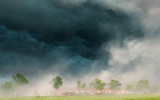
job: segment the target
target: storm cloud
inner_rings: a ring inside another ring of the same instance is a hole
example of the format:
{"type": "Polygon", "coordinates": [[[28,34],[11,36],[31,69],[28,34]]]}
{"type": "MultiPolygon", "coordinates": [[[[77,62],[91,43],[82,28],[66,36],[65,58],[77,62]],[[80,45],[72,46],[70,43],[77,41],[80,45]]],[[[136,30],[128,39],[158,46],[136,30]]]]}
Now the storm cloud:
{"type": "MultiPolygon", "coordinates": [[[[67,75],[82,76],[88,73],[100,73],[105,70],[108,71],[117,66],[123,66],[123,68],[117,69],[116,73],[118,71],[122,72],[129,71],[137,67],[133,64],[124,60],[123,64],[117,63],[117,58],[114,58],[115,54],[114,49],[119,50],[119,48],[127,49],[127,44],[133,41],[145,41],[151,38],[147,38],[154,34],[158,34],[159,30],[157,30],[159,26],[157,18],[157,11],[153,13],[152,9],[158,9],[156,5],[159,2],[155,0],[152,4],[149,0],[137,0],[133,1],[129,0],[124,0],[120,1],[116,0],[13,0],[1,0],[0,3],[0,71],[1,75],[8,75],[20,72],[26,75],[33,75],[41,73],[56,73],[67,76],[67,75]],[[155,21],[157,24],[156,28],[150,23],[154,23],[155,21]],[[127,67],[131,65],[133,67],[127,67]]],[[[136,58],[135,62],[132,60],[134,63],[138,60],[136,58]]],[[[117,52],[116,55],[120,55],[117,52]]],[[[122,59],[118,61],[120,62],[122,59]]]]}

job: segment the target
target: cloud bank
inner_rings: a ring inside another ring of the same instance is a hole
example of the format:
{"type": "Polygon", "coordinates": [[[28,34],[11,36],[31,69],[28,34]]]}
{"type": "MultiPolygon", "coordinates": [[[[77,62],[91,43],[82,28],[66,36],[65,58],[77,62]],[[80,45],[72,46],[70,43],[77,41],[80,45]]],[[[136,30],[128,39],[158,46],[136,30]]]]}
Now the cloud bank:
{"type": "Polygon", "coordinates": [[[11,75],[15,73],[20,72],[29,77],[31,76],[51,73],[55,74],[59,74],[65,77],[69,76],[82,77],[89,73],[91,74],[98,75],[104,78],[121,78],[123,82],[126,79],[134,78],[135,74],[140,78],[146,78],[156,83],[158,81],[159,71],[159,64],[158,60],[160,59],[159,52],[159,19],[160,13],[159,4],[159,0],[140,0],[121,0],[123,1],[115,0],[33,0],[1,0],[0,5],[0,74],[2,78],[8,75],[11,75]]]}

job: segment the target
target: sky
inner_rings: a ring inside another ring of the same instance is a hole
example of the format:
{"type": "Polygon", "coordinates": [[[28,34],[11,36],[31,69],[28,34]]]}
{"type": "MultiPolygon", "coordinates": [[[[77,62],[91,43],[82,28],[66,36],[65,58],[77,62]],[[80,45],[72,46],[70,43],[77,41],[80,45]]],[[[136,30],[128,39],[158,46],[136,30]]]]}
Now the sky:
{"type": "Polygon", "coordinates": [[[142,79],[146,79],[151,81],[155,84],[160,82],[159,78],[160,64],[160,24],[160,0],[85,0],[13,0],[0,0],[0,80],[4,80],[16,73],[22,73],[30,79],[39,79],[43,76],[54,75],[60,75],[65,78],[82,78],[87,76],[90,77],[99,77],[106,81],[110,79],[118,79],[122,82],[130,82],[142,79]]]}

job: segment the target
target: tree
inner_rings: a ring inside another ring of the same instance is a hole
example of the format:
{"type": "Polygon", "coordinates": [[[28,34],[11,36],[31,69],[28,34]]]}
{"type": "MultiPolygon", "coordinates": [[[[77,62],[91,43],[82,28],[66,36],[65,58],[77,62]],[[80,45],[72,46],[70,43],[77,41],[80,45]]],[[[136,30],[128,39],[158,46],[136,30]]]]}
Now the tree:
{"type": "Polygon", "coordinates": [[[79,79],[77,82],[78,93],[79,91],[79,89],[83,89],[86,88],[87,84],[86,86],[86,83],[81,83],[81,81],[79,79]]]}
{"type": "Polygon", "coordinates": [[[98,91],[99,90],[103,90],[106,85],[106,83],[105,82],[101,82],[103,81],[97,78],[96,79],[91,82],[90,82],[89,86],[92,87],[93,87],[98,91]]]}
{"type": "Polygon", "coordinates": [[[128,91],[133,91],[134,90],[134,86],[129,84],[128,84],[126,88],[128,91]]]}
{"type": "Polygon", "coordinates": [[[56,92],[63,84],[62,78],[59,76],[55,76],[57,77],[53,78],[51,83],[53,84],[53,88],[55,89],[55,94],[56,96],[56,92]]]}
{"type": "Polygon", "coordinates": [[[12,78],[15,83],[20,86],[27,84],[29,84],[29,82],[22,74],[18,73],[14,75],[13,74],[12,78]]]}
{"type": "Polygon", "coordinates": [[[14,92],[14,87],[15,87],[13,83],[11,82],[6,82],[0,86],[1,92],[5,94],[6,95],[13,94],[14,92]]]}
{"type": "Polygon", "coordinates": [[[29,82],[22,74],[18,73],[14,75],[12,75],[12,79],[15,84],[17,91],[17,97],[20,93],[20,86],[21,88],[24,84],[25,85],[29,84],[29,82]]]}
{"type": "Polygon", "coordinates": [[[87,87],[86,83],[83,83],[81,86],[82,89],[87,87]]]}
{"type": "Polygon", "coordinates": [[[159,90],[160,89],[159,86],[151,86],[150,88],[150,92],[153,93],[157,93],[159,90]]]}
{"type": "Polygon", "coordinates": [[[138,91],[145,92],[149,89],[149,81],[144,79],[140,80],[139,80],[136,87],[138,91]]]}
{"type": "Polygon", "coordinates": [[[119,81],[117,80],[113,80],[113,79],[107,84],[109,85],[109,89],[113,91],[114,91],[120,88],[121,85],[119,81]]]}
{"type": "Polygon", "coordinates": [[[79,79],[77,82],[77,85],[78,91],[81,87],[81,81],[79,79]]]}

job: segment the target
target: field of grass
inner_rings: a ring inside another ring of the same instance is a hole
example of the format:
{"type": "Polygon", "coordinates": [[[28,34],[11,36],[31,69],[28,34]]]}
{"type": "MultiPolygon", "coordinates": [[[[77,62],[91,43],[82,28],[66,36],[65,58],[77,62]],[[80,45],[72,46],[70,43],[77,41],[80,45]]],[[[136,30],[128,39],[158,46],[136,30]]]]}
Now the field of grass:
{"type": "Polygon", "coordinates": [[[160,94],[150,94],[138,95],[132,94],[134,95],[109,95],[93,96],[55,96],[57,97],[53,96],[53,97],[48,96],[44,97],[46,96],[40,97],[42,96],[32,97],[22,97],[6,98],[0,98],[0,100],[160,100],[160,94]]]}

